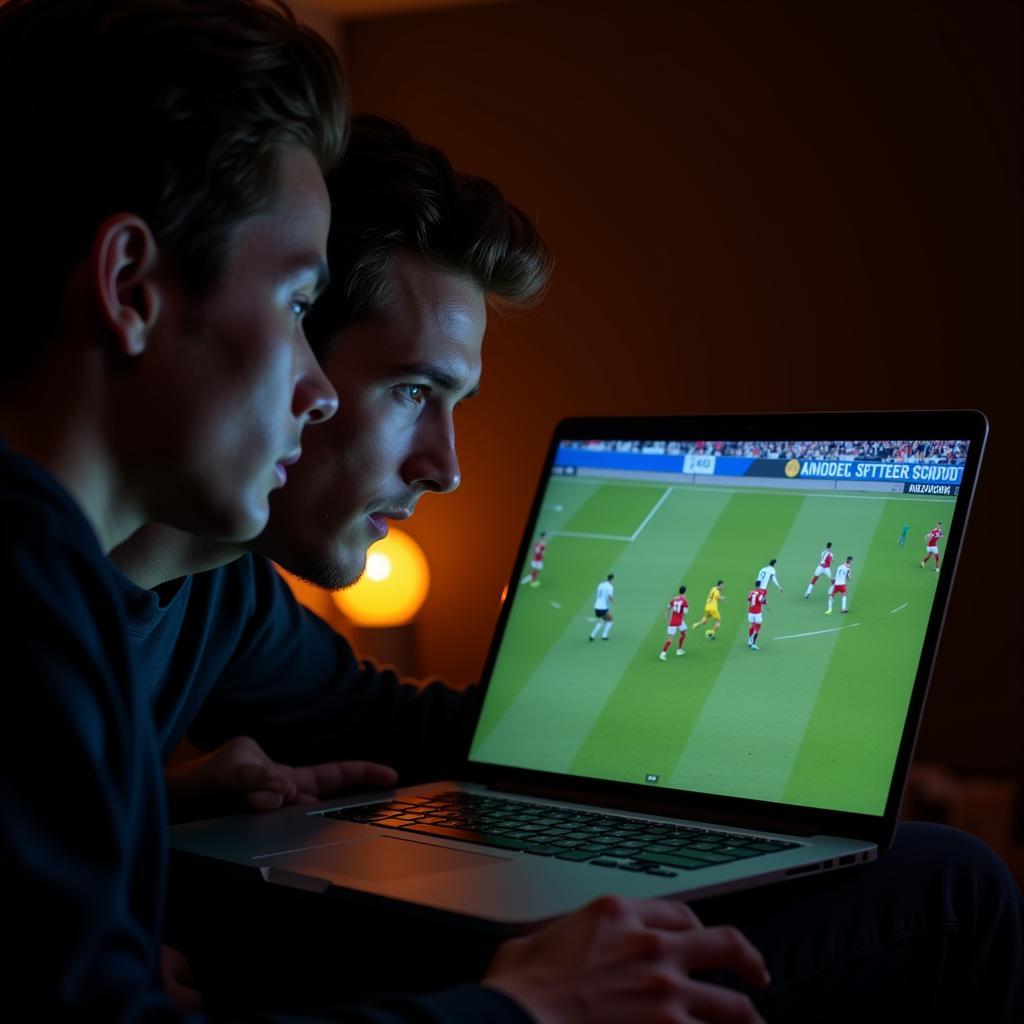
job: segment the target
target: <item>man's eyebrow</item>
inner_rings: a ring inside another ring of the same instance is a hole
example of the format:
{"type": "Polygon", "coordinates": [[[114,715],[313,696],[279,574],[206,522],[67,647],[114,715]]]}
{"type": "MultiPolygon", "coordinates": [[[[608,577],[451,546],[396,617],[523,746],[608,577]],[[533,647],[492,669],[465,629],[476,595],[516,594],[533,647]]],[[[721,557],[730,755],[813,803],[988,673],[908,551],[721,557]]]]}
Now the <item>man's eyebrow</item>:
{"type": "Polygon", "coordinates": [[[326,263],[317,256],[310,255],[296,259],[289,269],[290,277],[296,277],[311,273],[315,274],[315,280],[312,290],[313,298],[320,297],[330,284],[330,274],[326,263]]]}
{"type": "Polygon", "coordinates": [[[315,297],[320,297],[330,284],[330,274],[327,266],[325,262],[318,259],[313,265],[316,276],[313,292],[315,297]]]}
{"type": "MultiPolygon", "coordinates": [[[[405,375],[422,377],[428,380],[437,387],[450,393],[461,393],[468,387],[468,382],[465,377],[449,372],[434,364],[426,363],[416,363],[401,367],[396,370],[396,375],[405,375]]],[[[479,383],[461,397],[466,398],[473,398],[479,393],[479,383]]]]}

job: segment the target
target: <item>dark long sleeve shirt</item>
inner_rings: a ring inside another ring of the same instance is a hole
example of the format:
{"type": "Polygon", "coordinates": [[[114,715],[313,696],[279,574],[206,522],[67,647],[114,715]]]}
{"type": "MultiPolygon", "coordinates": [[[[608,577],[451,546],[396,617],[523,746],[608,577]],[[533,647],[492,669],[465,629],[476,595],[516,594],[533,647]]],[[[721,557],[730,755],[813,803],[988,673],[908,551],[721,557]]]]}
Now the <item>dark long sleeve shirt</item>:
{"type": "MultiPolygon", "coordinates": [[[[124,605],[125,582],[103,555],[93,531],[67,492],[46,471],[0,445],[0,549],[5,707],[0,726],[0,871],[5,883],[4,909],[10,939],[3,958],[4,991],[17,994],[34,1019],[144,1024],[182,1019],[162,990],[159,964],[165,870],[165,810],[161,750],[189,725],[193,691],[157,688],[126,628],[136,619],[124,605]]],[[[329,1019],[384,1024],[486,1020],[522,1024],[526,1015],[501,994],[478,985],[428,995],[391,996],[332,1014],[329,1019]]],[[[300,739],[295,722],[283,722],[261,736],[275,752],[300,739]]],[[[261,624],[256,616],[240,626],[247,638],[259,636],[261,624]]],[[[233,665],[240,687],[245,663],[233,665]]],[[[263,707],[259,694],[241,704],[263,707]]],[[[402,690],[385,708],[403,705],[402,690]]],[[[202,642],[216,647],[213,632],[202,642]]]]}
{"type": "Polygon", "coordinates": [[[463,693],[436,682],[422,688],[402,680],[394,673],[357,660],[348,642],[296,601],[268,560],[251,554],[221,568],[179,580],[155,591],[143,590],[118,573],[122,596],[129,613],[128,630],[132,648],[153,701],[154,716],[165,761],[185,735],[202,748],[211,748],[236,735],[252,735],[274,759],[293,764],[308,764],[331,759],[371,759],[395,766],[404,783],[451,776],[464,760],[476,711],[476,686],[463,693]]]}

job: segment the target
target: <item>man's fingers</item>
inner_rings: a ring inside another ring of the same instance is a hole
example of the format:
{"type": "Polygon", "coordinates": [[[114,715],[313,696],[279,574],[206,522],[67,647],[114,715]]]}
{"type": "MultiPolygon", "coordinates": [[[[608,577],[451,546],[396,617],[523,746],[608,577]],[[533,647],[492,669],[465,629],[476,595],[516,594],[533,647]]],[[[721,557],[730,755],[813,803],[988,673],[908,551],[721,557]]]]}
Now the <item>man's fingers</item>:
{"type": "Polygon", "coordinates": [[[341,761],[291,769],[291,775],[300,792],[321,796],[326,796],[343,790],[383,788],[395,785],[397,781],[397,774],[393,768],[382,764],[364,761],[341,761]]]}
{"type": "Polygon", "coordinates": [[[600,913],[614,916],[632,916],[643,925],[649,928],[673,931],[682,931],[702,927],[700,920],[694,911],[685,903],[679,900],[665,899],[631,900],[615,896],[606,896],[592,903],[590,907],[600,913]]]}
{"type": "Polygon", "coordinates": [[[670,930],[687,930],[703,927],[698,916],[689,905],[679,900],[667,899],[641,900],[638,905],[641,919],[648,927],[670,930]]]}
{"type": "Polygon", "coordinates": [[[688,1010],[694,1019],[711,1024],[766,1024],[747,996],[733,990],[709,983],[689,979],[687,983],[688,1010]]]}
{"type": "Polygon", "coordinates": [[[254,790],[245,793],[245,800],[251,809],[257,811],[271,811],[279,808],[286,802],[283,793],[267,790],[254,790]]]}
{"type": "Polygon", "coordinates": [[[687,971],[700,971],[725,968],[731,971],[751,986],[764,987],[769,983],[769,977],[762,955],[738,929],[728,925],[701,929],[689,933],[680,939],[684,964],[687,971]]]}

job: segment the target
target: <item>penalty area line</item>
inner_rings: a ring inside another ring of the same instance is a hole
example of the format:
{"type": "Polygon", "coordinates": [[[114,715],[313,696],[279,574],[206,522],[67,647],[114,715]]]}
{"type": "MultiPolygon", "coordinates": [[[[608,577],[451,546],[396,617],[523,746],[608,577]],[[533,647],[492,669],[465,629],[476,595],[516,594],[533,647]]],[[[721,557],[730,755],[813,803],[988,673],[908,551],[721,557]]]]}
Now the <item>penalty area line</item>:
{"type": "Polygon", "coordinates": [[[892,609],[889,614],[893,614],[900,611],[908,606],[909,602],[906,602],[896,608],[892,609]]]}
{"type": "Polygon", "coordinates": [[[631,536],[630,541],[635,541],[673,490],[673,486],[668,486],[657,502],[631,536]]]}
{"type": "Polygon", "coordinates": [[[844,626],[809,632],[797,634],[775,637],[773,639],[778,640],[782,640],[807,637],[826,634],[840,631],[844,629],[855,628],[859,627],[861,623],[853,623],[844,626]]]}
{"type": "Polygon", "coordinates": [[[582,532],[558,530],[547,531],[550,536],[559,536],[585,539],[602,540],[621,542],[629,542],[633,539],[631,536],[615,535],[599,533],[582,532]]]}

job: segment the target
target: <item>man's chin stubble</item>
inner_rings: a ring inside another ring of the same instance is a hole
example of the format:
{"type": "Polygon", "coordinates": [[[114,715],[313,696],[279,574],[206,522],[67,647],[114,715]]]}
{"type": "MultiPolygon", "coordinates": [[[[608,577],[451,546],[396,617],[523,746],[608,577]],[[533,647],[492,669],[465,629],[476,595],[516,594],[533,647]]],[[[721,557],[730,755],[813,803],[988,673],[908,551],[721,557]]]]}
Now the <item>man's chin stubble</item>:
{"type": "Polygon", "coordinates": [[[344,589],[355,584],[362,575],[365,568],[365,559],[357,569],[331,558],[316,558],[305,561],[292,561],[284,567],[287,571],[318,588],[330,591],[344,589]]]}

